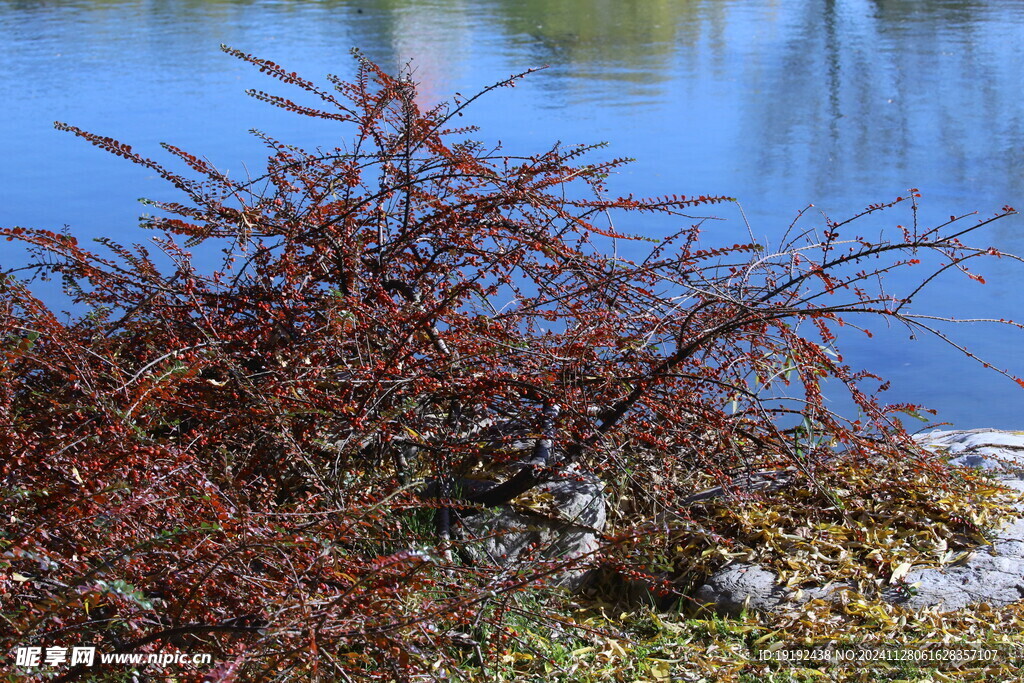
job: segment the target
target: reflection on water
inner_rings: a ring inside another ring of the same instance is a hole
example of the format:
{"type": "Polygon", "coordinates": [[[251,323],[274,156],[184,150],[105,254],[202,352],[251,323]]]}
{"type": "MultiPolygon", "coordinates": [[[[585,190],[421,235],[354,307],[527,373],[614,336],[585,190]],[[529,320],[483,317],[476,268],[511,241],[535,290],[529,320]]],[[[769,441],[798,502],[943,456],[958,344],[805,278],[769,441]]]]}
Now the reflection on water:
{"type": "Polygon", "coordinates": [[[762,177],[774,177],[792,169],[802,169],[808,181],[830,198],[840,196],[854,185],[860,188],[877,186],[891,178],[957,192],[957,200],[971,202],[978,192],[1002,195],[1005,201],[1021,196],[1022,107],[1017,94],[1024,65],[1018,50],[1024,16],[1008,17],[988,4],[956,2],[885,2],[843,3],[829,1],[802,4],[784,43],[778,45],[774,66],[750,82],[761,106],[748,103],[746,128],[759,139],[754,147],[762,177]]]}
{"type": "Polygon", "coordinates": [[[722,8],[725,3],[704,3],[687,0],[680,2],[661,0],[640,3],[599,0],[589,3],[502,0],[494,3],[495,12],[513,44],[538,63],[551,64],[556,77],[568,85],[567,96],[575,106],[603,104],[610,106],[639,106],[657,102],[673,79],[673,64],[676,53],[683,47],[691,47],[699,40],[704,22],[721,20],[720,12],[707,13],[708,8],[722,8]]]}
{"type": "MultiPolygon", "coordinates": [[[[0,180],[4,202],[0,223],[56,227],[67,223],[80,233],[130,238],[140,196],[169,197],[155,178],[52,131],[55,118],[131,142],[145,153],[158,153],[157,140],[167,140],[207,155],[234,173],[245,173],[261,149],[241,133],[253,125],[303,145],[334,144],[341,132],[311,123],[304,125],[239,95],[245,87],[273,87],[216,49],[221,42],[264,56],[308,75],[353,73],[348,50],[355,45],[392,71],[411,61],[427,102],[437,102],[454,91],[471,92],[514,72],[550,65],[518,88],[481,101],[475,115],[485,139],[501,138],[509,150],[534,151],[559,138],[571,142],[610,141],[612,155],[637,157],[633,170],[615,181],[621,189],[643,193],[730,194],[740,198],[755,234],[771,241],[808,202],[840,216],[915,186],[924,190],[926,219],[1023,203],[1024,107],[1020,98],[1024,4],[1016,1],[890,0],[348,0],[137,0],[18,2],[0,0],[0,94],[6,110],[0,121],[0,180]]],[[[910,346],[902,333],[892,332],[889,345],[852,343],[848,360],[895,376],[893,394],[932,404],[961,424],[1021,426],[1021,400],[1010,383],[983,375],[924,341],[910,346]]],[[[1024,305],[1014,293],[1022,274],[1001,261],[985,271],[993,284],[984,288],[940,281],[923,308],[1024,319],[1024,305]]],[[[970,327],[960,337],[1024,371],[1024,360],[1013,359],[1017,338],[970,327]]],[[[1024,252],[1020,219],[1000,223],[986,239],[1008,251],[1024,252]]],[[[728,243],[740,223],[715,228],[728,243]]],[[[640,225],[654,235],[678,226],[640,225]]],[[[872,221],[871,231],[898,221],[872,221]]]]}

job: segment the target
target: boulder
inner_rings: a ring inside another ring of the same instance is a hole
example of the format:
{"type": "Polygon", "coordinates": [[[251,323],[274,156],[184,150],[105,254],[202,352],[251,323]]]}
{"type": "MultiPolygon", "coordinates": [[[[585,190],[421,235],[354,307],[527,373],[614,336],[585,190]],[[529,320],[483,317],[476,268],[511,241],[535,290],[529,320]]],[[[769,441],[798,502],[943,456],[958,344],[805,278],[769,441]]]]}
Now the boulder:
{"type": "Polygon", "coordinates": [[[943,431],[937,430],[916,436],[917,441],[927,448],[948,454],[950,465],[987,470],[1002,477],[1008,481],[1020,481],[1024,475],[1024,432],[987,429],[943,431]]]}
{"type": "MultiPolygon", "coordinates": [[[[894,594],[885,596],[891,601],[913,608],[934,608],[952,610],[979,603],[1002,606],[1024,599],[1024,518],[1017,518],[1000,530],[989,546],[979,547],[964,560],[945,567],[922,567],[910,571],[905,578],[907,584],[916,587],[910,595],[894,594]]],[[[918,436],[918,441],[929,448],[948,453],[952,465],[982,469],[998,476],[1002,484],[1024,493],[1024,432],[976,429],[963,431],[936,431],[918,436]]],[[[1017,503],[1014,508],[1024,515],[1024,503],[1017,503]]]]}
{"type": "Polygon", "coordinates": [[[597,550],[606,521],[606,507],[601,480],[590,474],[568,473],[563,478],[543,483],[530,492],[529,497],[537,503],[530,508],[514,505],[503,505],[462,515],[460,523],[454,530],[465,554],[475,563],[510,568],[527,562],[534,566],[538,560],[551,564],[553,582],[571,589],[579,588],[585,581],[588,573],[586,558],[597,550]],[[556,569],[559,564],[568,564],[568,569],[556,569]]]}
{"type": "MultiPolygon", "coordinates": [[[[914,609],[931,608],[942,610],[953,610],[980,603],[1002,606],[1024,599],[1024,517],[1014,520],[1001,529],[990,545],[978,548],[964,559],[952,565],[941,567],[921,567],[910,571],[905,577],[905,584],[914,587],[910,592],[893,590],[882,593],[885,600],[914,609]]],[[[723,614],[736,616],[745,608],[766,612],[784,611],[816,598],[832,599],[847,586],[838,585],[812,589],[794,590],[780,584],[774,572],[750,563],[733,563],[714,573],[693,595],[697,601],[723,614]]],[[[919,443],[930,449],[948,454],[952,465],[983,469],[998,477],[1005,486],[1024,493],[1024,433],[989,429],[936,431],[916,437],[919,443]]],[[[1024,503],[1016,503],[1016,510],[1024,516],[1024,503]]]]}
{"type": "Polygon", "coordinates": [[[756,565],[745,563],[733,563],[715,573],[694,593],[693,598],[699,603],[711,608],[720,614],[737,617],[745,610],[764,612],[777,612],[801,605],[813,599],[830,599],[839,591],[849,587],[845,585],[836,585],[798,590],[790,589],[780,584],[775,573],[756,565]]]}

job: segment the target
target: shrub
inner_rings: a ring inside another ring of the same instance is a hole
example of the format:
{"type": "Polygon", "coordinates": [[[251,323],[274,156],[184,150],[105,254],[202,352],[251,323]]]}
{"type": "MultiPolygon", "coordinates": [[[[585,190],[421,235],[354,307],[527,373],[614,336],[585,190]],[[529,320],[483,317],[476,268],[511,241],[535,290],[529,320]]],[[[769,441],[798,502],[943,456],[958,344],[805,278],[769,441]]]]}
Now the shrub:
{"type": "MultiPolygon", "coordinates": [[[[408,77],[389,75],[362,57],[354,83],[331,77],[326,89],[263,59],[224,49],[317,102],[315,107],[262,91],[248,94],[294,114],[335,122],[351,136],[342,148],[307,151],[256,132],[269,148],[266,172],[257,178],[233,179],[195,155],[164,145],[190,172],[180,174],[116,141],[59,122],[56,126],[157,173],[184,193],[183,202],[158,202],[145,223],[162,255],[100,239],[106,253],[90,252],[69,234],[7,227],[0,234],[30,246],[35,277],[61,277],[81,314],[63,322],[12,273],[1,284],[3,505],[4,617],[17,644],[95,643],[105,651],[132,652],[168,646],[215,653],[217,680],[309,677],[327,680],[444,675],[469,647],[481,666],[516,633],[506,621],[510,597],[551,574],[543,563],[507,570],[458,562],[450,532],[460,510],[509,502],[551,478],[596,471],[610,486],[618,548],[652,548],[668,536],[632,540],[685,511],[684,500],[704,481],[728,482],[742,469],[794,467],[825,502],[842,508],[828,476],[850,465],[892,474],[892,460],[942,475],[941,465],[915,449],[897,416],[919,407],[883,404],[864,385],[879,379],[845,366],[834,344],[837,329],[866,314],[938,333],[909,311],[910,296],[883,291],[880,277],[931,258],[922,286],[940,271],[965,268],[966,261],[998,251],[968,247],[960,239],[1013,210],[965,226],[965,216],[926,230],[915,223],[890,240],[872,242],[851,232],[851,222],[902,203],[917,208],[917,191],[769,248],[752,241],[726,248],[701,248],[698,210],[730,198],[609,196],[604,180],[626,161],[589,162],[592,146],[561,147],[523,158],[465,139],[474,129],[452,127],[476,98],[525,75],[423,112],[408,77]],[[639,213],[656,214],[676,232],[660,239],[630,236],[619,228],[639,213]],[[853,419],[832,413],[822,396],[825,379],[845,386],[862,414],[853,419]],[[653,246],[639,259],[617,255],[623,241],[653,246]],[[491,483],[468,489],[460,483],[489,477],[491,483]],[[214,269],[202,268],[218,252],[224,256],[214,269]]],[[[626,561],[610,546],[608,562],[626,561]]]]}

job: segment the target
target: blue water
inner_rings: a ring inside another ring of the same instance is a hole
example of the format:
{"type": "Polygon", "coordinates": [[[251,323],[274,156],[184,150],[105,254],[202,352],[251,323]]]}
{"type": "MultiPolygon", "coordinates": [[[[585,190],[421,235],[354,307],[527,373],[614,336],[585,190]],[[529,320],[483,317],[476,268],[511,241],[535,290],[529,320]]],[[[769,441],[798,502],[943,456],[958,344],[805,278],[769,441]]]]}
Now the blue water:
{"type": "MultiPolygon", "coordinates": [[[[244,97],[245,88],[275,85],[217,49],[220,42],[269,58],[309,77],[353,74],[352,46],[394,71],[411,59],[426,102],[437,101],[457,91],[469,94],[515,71],[549,65],[514,89],[495,92],[467,116],[488,142],[500,140],[510,152],[535,152],[555,142],[609,141],[608,156],[634,156],[637,162],[611,182],[614,190],[644,194],[724,194],[738,197],[755,236],[771,244],[805,205],[839,218],[915,187],[922,189],[924,224],[976,209],[986,216],[1005,204],[1024,206],[1024,104],[1020,96],[1024,67],[1024,2],[760,0],[699,0],[672,2],[495,0],[465,1],[112,1],[100,2],[0,2],[0,160],[0,224],[72,229],[77,235],[137,239],[138,197],[176,198],[151,174],[51,128],[56,119],[130,143],[141,152],[159,157],[161,140],[206,156],[233,174],[259,171],[260,147],[245,131],[254,127],[302,145],[335,145],[343,131],[283,114],[244,97]]],[[[892,378],[889,400],[926,403],[958,426],[1024,427],[1024,392],[1015,384],[964,359],[946,345],[874,324],[872,340],[856,332],[843,344],[848,361],[892,378]]],[[[1024,305],[1017,293],[1024,267],[1004,259],[979,268],[989,285],[946,277],[916,303],[921,313],[1024,319],[1024,305]]],[[[957,341],[1022,375],[1021,334],[972,323],[951,330],[957,341]]],[[[975,241],[1024,254],[1024,219],[1012,216],[975,241]]],[[[726,205],[708,239],[743,242],[747,231],[738,209],[726,205]]],[[[864,220],[859,231],[869,236],[908,220],[904,213],[864,220]]],[[[655,237],[679,226],[645,222],[632,226],[655,237]]],[[[0,255],[0,267],[16,266],[17,252],[0,255]]],[[[812,209],[806,226],[822,224],[812,209]]]]}

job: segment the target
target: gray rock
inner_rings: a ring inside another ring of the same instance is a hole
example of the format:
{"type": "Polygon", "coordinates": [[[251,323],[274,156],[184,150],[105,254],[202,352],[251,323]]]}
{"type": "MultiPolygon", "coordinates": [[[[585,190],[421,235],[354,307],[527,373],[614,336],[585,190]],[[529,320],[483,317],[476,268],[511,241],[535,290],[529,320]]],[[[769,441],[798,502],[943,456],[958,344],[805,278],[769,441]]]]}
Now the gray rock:
{"type": "Polygon", "coordinates": [[[734,563],[720,570],[710,577],[707,582],[696,591],[693,597],[702,604],[714,608],[716,612],[737,617],[746,608],[767,612],[775,612],[784,600],[787,591],[777,583],[775,573],[758,566],[745,563],[734,563]]]}
{"type": "MultiPolygon", "coordinates": [[[[960,561],[944,567],[922,567],[909,571],[904,580],[910,591],[891,589],[883,592],[883,599],[914,609],[930,608],[953,610],[980,603],[1002,606],[1024,599],[1024,518],[1017,518],[1001,529],[990,545],[978,548],[960,561]]],[[[694,594],[695,599],[721,613],[736,616],[745,608],[766,612],[781,612],[817,598],[832,598],[846,585],[795,591],[780,585],[774,572],[755,565],[734,562],[716,572],[694,594]]],[[[918,442],[930,449],[949,454],[952,465],[979,468],[999,477],[1004,485],[1024,493],[1024,433],[987,429],[962,431],[936,431],[916,437],[918,442]]],[[[1024,503],[1017,503],[1015,508],[1024,516],[1024,503]]]]}
{"type": "Polygon", "coordinates": [[[849,586],[840,584],[799,590],[793,590],[779,584],[775,573],[756,565],[745,563],[733,563],[715,573],[692,595],[695,600],[721,614],[736,617],[746,610],[778,613],[794,608],[816,599],[829,599],[849,586]]]}
{"type": "Polygon", "coordinates": [[[972,430],[946,431],[937,430],[916,436],[916,441],[933,450],[948,453],[951,464],[958,466],[984,469],[1004,476],[1009,480],[1020,480],[1024,474],[1024,432],[994,430],[990,429],[976,429],[972,430]]]}
{"type": "Polygon", "coordinates": [[[598,536],[604,529],[606,521],[606,508],[601,481],[593,475],[568,473],[567,478],[548,482],[535,488],[545,502],[546,514],[507,505],[491,508],[463,517],[456,532],[466,554],[476,563],[509,568],[525,563],[547,562],[555,570],[552,576],[555,583],[575,590],[585,582],[588,572],[585,560],[599,548],[598,536]],[[560,564],[568,565],[566,569],[557,569],[560,564]]]}
{"type": "MultiPolygon", "coordinates": [[[[978,548],[962,561],[943,567],[924,567],[912,570],[905,578],[907,584],[914,587],[911,595],[891,594],[886,596],[892,601],[914,609],[934,607],[945,610],[953,610],[979,603],[1002,606],[1024,599],[1024,519],[1018,518],[1001,529],[990,545],[978,548]]],[[[962,431],[935,431],[917,437],[919,442],[931,449],[948,453],[951,464],[982,469],[999,476],[1003,484],[1018,491],[1024,491],[1024,433],[985,429],[962,431]]],[[[1018,512],[1024,513],[1024,502],[1014,505],[1018,512]]]]}

